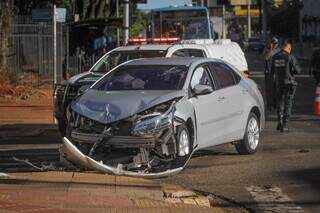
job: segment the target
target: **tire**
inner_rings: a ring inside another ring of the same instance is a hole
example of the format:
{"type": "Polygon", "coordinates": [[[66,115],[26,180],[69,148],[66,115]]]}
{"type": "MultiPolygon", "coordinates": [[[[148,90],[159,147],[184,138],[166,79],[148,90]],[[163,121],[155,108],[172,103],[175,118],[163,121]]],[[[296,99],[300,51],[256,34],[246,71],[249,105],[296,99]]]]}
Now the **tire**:
{"type": "Polygon", "coordinates": [[[242,140],[235,144],[235,147],[238,153],[242,155],[246,155],[253,154],[257,151],[259,145],[260,139],[260,125],[259,120],[255,114],[251,112],[249,115],[248,120],[246,126],[245,132],[243,140],[242,140]]]}
{"type": "Polygon", "coordinates": [[[66,135],[66,131],[67,125],[64,119],[60,118],[57,119],[58,125],[58,129],[62,137],[64,137],[66,135]]]}
{"type": "Polygon", "coordinates": [[[192,153],[193,149],[192,141],[191,140],[189,131],[186,125],[184,124],[183,124],[177,127],[176,139],[177,143],[177,153],[179,157],[182,157],[190,155],[192,153]]]}

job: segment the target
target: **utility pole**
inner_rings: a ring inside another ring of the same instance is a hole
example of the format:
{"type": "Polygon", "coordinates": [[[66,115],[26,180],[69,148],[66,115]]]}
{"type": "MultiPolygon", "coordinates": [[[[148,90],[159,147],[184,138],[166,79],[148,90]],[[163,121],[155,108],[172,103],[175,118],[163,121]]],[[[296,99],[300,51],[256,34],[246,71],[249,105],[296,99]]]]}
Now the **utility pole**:
{"type": "MultiPolygon", "coordinates": [[[[120,30],[121,29],[117,28],[117,47],[121,46],[120,45],[120,30]]],[[[119,0],[116,0],[116,17],[119,18],[119,0]]]]}
{"type": "Polygon", "coordinates": [[[129,0],[123,0],[124,15],[123,16],[123,45],[127,45],[129,36],[129,0]]]}
{"type": "Polygon", "coordinates": [[[223,3],[222,8],[222,38],[225,39],[226,39],[226,15],[225,6],[223,3]]]}
{"type": "Polygon", "coordinates": [[[248,18],[247,16],[248,22],[248,39],[251,38],[251,0],[247,0],[247,12],[248,18]]]}
{"type": "Polygon", "coordinates": [[[56,20],[56,6],[54,3],[53,8],[53,18],[52,16],[53,24],[53,67],[54,85],[57,84],[58,79],[57,72],[57,37],[56,20]]]}
{"type": "Polygon", "coordinates": [[[265,41],[267,41],[267,10],[265,0],[261,0],[262,14],[262,39],[265,41]]]}
{"type": "Polygon", "coordinates": [[[301,0],[298,1],[299,17],[299,35],[300,51],[300,55],[303,56],[304,56],[303,45],[303,41],[302,34],[303,28],[302,23],[303,17],[301,16],[303,16],[302,12],[303,14],[302,7],[303,9],[302,5],[303,7],[303,1],[301,0]]]}

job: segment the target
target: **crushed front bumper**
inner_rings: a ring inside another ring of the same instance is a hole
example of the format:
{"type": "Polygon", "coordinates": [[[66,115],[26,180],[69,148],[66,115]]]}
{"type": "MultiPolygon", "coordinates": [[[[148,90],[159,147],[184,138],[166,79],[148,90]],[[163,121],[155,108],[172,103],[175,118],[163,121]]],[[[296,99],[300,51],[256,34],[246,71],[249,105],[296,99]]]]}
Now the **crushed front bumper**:
{"type": "MultiPolygon", "coordinates": [[[[71,141],[68,138],[64,137],[63,140],[63,146],[62,151],[67,159],[76,164],[89,169],[93,169],[106,173],[115,175],[119,175],[135,177],[150,178],[159,178],[171,176],[176,174],[183,170],[184,166],[172,169],[167,170],[163,172],[155,173],[134,172],[125,170],[122,168],[120,164],[116,167],[112,167],[104,164],[95,160],[88,156],[83,154],[77,147],[73,145],[71,141]]],[[[187,161],[184,165],[186,165],[186,164],[190,158],[187,161]]]]}

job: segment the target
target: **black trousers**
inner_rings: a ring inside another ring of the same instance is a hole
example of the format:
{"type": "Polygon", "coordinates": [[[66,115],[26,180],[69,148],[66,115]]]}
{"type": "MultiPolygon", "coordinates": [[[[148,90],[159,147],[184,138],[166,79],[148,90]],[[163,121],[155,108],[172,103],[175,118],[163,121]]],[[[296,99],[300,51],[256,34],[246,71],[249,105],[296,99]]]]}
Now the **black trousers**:
{"type": "Polygon", "coordinates": [[[280,123],[287,124],[289,120],[291,115],[294,97],[296,90],[296,86],[298,85],[292,84],[287,84],[279,86],[278,85],[277,92],[277,104],[278,122],[280,123]]]}

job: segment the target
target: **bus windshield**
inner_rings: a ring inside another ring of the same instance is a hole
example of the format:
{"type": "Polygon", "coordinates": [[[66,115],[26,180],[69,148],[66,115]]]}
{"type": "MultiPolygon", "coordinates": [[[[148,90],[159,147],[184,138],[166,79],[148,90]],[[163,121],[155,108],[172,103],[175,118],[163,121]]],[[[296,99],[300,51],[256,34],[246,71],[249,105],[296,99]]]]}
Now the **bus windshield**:
{"type": "Polygon", "coordinates": [[[208,15],[208,11],[205,9],[177,9],[175,10],[166,10],[162,11],[162,10],[157,11],[157,10],[153,11],[152,16],[152,25],[151,23],[153,37],[178,37],[183,40],[194,39],[211,39],[210,24],[208,15]]]}

